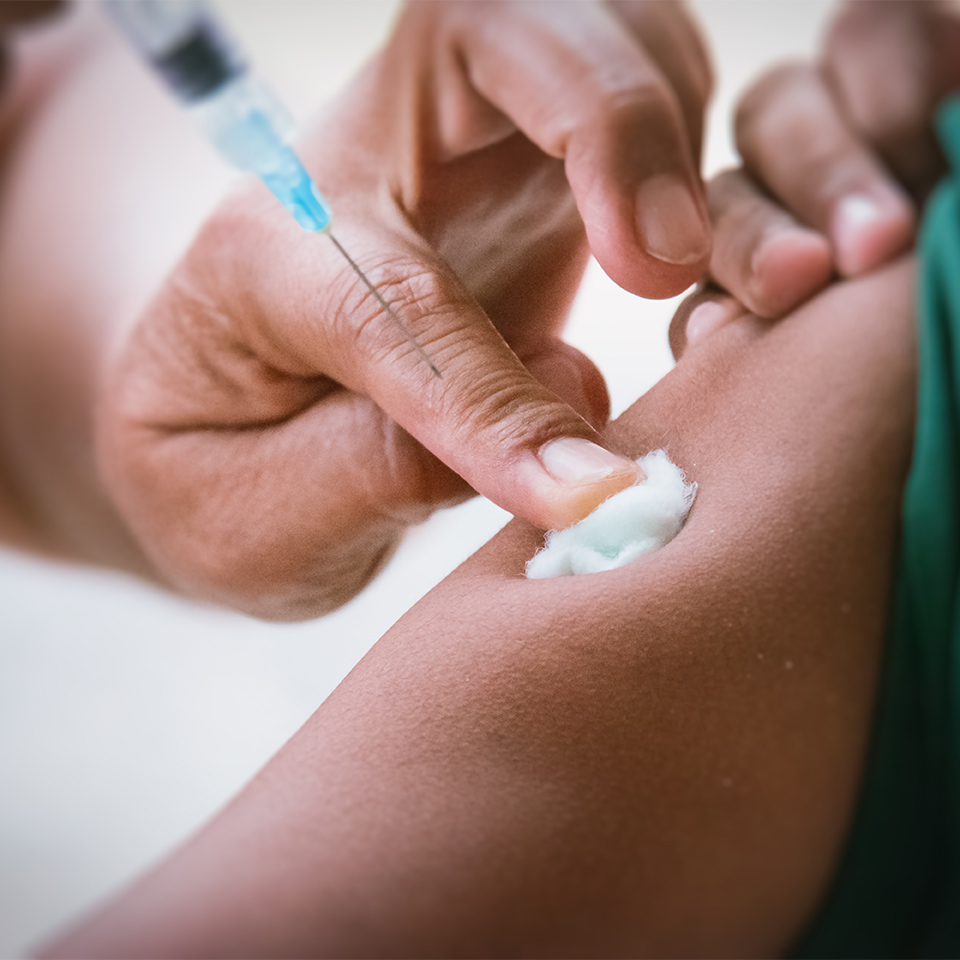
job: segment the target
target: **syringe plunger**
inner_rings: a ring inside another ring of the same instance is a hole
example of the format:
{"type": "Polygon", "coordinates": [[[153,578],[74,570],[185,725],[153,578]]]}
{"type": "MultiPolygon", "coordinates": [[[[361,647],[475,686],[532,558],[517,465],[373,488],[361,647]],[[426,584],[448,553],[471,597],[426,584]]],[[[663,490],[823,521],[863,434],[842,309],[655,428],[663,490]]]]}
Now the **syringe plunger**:
{"type": "Polygon", "coordinates": [[[241,49],[201,0],[105,0],[105,6],[112,19],[175,95],[192,113],[209,139],[232,166],[257,175],[304,229],[314,232],[326,230],[331,221],[331,210],[290,145],[296,129],[293,120],[269,88],[249,73],[247,60],[241,49]]]}
{"type": "Polygon", "coordinates": [[[217,20],[205,0],[103,0],[110,17],[181,102],[190,109],[213,144],[233,167],[256,174],[306,231],[326,233],[354,271],[436,375],[441,373],[384,298],[329,230],[331,210],[291,146],[296,124],[269,88],[250,74],[242,49],[217,20]]]}

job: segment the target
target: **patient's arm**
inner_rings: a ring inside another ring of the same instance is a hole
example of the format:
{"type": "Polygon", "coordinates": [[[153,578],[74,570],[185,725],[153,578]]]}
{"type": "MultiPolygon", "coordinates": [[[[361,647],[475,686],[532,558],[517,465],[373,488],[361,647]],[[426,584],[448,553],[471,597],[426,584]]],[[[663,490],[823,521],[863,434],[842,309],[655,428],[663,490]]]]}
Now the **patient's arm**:
{"type": "Polygon", "coordinates": [[[700,487],[686,529],[661,551],[610,573],[541,581],[524,580],[523,564],[540,542],[535,530],[514,522],[416,606],[377,645],[288,745],[222,814],[160,868],[48,951],[63,955],[770,955],[785,950],[811,916],[831,877],[852,813],[870,723],[898,522],[898,501],[909,457],[914,385],[911,265],[903,262],[865,279],[834,286],[777,326],[743,315],[689,348],[675,369],[610,428],[616,443],[630,455],[664,445],[700,487]]]}

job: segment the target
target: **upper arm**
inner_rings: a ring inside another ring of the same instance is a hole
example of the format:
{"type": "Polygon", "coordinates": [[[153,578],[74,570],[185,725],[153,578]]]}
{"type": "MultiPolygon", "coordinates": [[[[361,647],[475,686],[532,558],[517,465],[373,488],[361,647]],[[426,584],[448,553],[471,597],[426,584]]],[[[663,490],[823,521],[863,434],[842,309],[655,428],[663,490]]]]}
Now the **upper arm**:
{"type": "Polygon", "coordinates": [[[540,581],[523,579],[523,564],[540,543],[537,532],[515,522],[431,593],[392,629],[250,787],[192,843],[60,949],[83,951],[460,955],[531,954],[769,954],[784,950],[810,917],[831,876],[851,814],[868,737],[912,426],[914,379],[911,264],[903,262],[863,280],[835,286],[775,326],[746,316],[714,333],[611,427],[611,439],[629,454],[664,446],[700,488],[685,530],[663,550],[609,573],[540,581]]]}

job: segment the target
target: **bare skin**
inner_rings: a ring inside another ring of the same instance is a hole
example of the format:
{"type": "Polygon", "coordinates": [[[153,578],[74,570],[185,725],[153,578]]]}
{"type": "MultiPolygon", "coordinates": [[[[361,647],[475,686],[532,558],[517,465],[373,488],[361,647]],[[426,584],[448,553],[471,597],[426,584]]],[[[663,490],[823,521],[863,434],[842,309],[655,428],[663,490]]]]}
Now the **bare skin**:
{"type": "Polygon", "coordinates": [[[840,6],[827,31],[819,62],[780,64],[758,80],[738,105],[734,134],[744,167],[715,178],[709,189],[709,203],[716,236],[709,270],[717,282],[760,316],[778,317],[832,281],[832,276],[857,277],[906,249],[912,241],[919,206],[945,168],[933,131],[932,118],[937,103],[949,92],[960,88],[960,7],[944,0],[850,0],[840,6]]]}
{"type": "MultiPolygon", "coordinates": [[[[149,877],[47,950],[58,955],[414,955],[711,954],[768,955],[784,951],[811,916],[832,875],[852,811],[870,721],[912,419],[913,373],[911,266],[905,263],[833,288],[774,326],[723,300],[709,323],[677,324],[674,341],[682,357],[677,369],[604,434],[605,444],[628,457],[665,444],[701,489],[684,534],[662,552],[612,574],[533,584],[520,575],[540,536],[533,527],[515,523],[422,602],[389,633],[282,753],[222,815],[149,877]]],[[[29,488],[39,527],[83,555],[88,543],[150,570],[102,488],[91,451],[91,399],[100,396],[101,352],[157,278],[136,275],[104,302],[101,273],[85,269],[79,289],[63,282],[31,314],[37,283],[17,285],[18,267],[46,248],[42,230],[18,232],[7,221],[4,242],[4,314],[32,321],[5,327],[5,368],[4,443],[21,490],[29,488]],[[61,342],[63,314],[78,305],[74,349],[62,351],[57,396],[38,375],[51,356],[31,348],[61,342]]],[[[154,265],[182,250],[173,236],[160,243],[154,265]]],[[[210,592],[209,580],[186,575],[182,588],[210,592]]],[[[91,90],[79,82],[70,89],[67,107],[91,90]]],[[[88,226],[90,210],[77,203],[74,223],[88,226]]],[[[221,217],[209,227],[208,241],[231,220],[221,217]]],[[[38,137],[36,157],[52,144],[38,137]]]]}
{"type": "Polygon", "coordinates": [[[224,812],[150,876],[43,952],[59,956],[317,955],[321,956],[772,955],[782,953],[810,919],[830,879],[850,820],[870,723],[913,419],[914,361],[911,264],[900,263],[864,279],[836,285],[776,326],[741,312],[689,346],[675,370],[608,429],[606,440],[629,456],[663,445],[701,486],[688,525],[666,549],[614,572],[547,581],[526,581],[521,569],[541,540],[536,529],[515,521],[405,616],[259,776],[224,812]]]}
{"type": "Polygon", "coordinates": [[[478,490],[543,526],[569,523],[638,476],[636,465],[596,445],[609,403],[597,368],[556,338],[588,257],[587,236],[608,272],[639,292],[662,297],[683,290],[707,265],[710,229],[696,163],[710,75],[703,45],[682,6],[631,1],[612,4],[411,4],[400,16],[395,37],[305,137],[301,153],[337,210],[338,235],[438,362],[444,379],[432,377],[324,237],[306,237],[259,184],[247,184],[203,224],[220,166],[202,143],[184,151],[183,120],[103,25],[87,24],[95,46],[33,112],[12,148],[0,247],[5,372],[0,435],[9,483],[43,543],[70,556],[139,569],[182,590],[280,620],[318,615],[346,601],[376,573],[409,524],[478,490]],[[524,42],[512,48],[492,41],[505,34],[524,42]]]}
{"type": "MultiPolygon", "coordinates": [[[[304,158],[335,204],[341,237],[445,369],[438,381],[370,300],[325,238],[306,238],[259,184],[247,184],[208,216],[223,181],[220,164],[201,143],[183,136],[183,120],[112,37],[86,37],[87,56],[55,60],[57,84],[47,83],[9,147],[0,245],[0,492],[6,505],[0,535],[47,552],[135,570],[180,590],[272,619],[302,619],[332,610],[370,582],[411,523],[478,490],[541,527],[565,525],[637,476],[635,465],[595,445],[608,413],[606,390],[593,363],[557,338],[590,248],[610,275],[632,290],[659,297],[683,289],[709,262],[714,279],[761,316],[780,315],[840,273],[859,276],[910,243],[914,214],[906,195],[846,121],[848,96],[824,79],[845,45],[829,46],[826,66],[771,75],[742,107],[738,142],[749,166],[713,181],[705,201],[695,170],[710,73],[703,45],[682,6],[637,2],[621,4],[414,4],[401,17],[394,39],[303,140],[304,158]],[[833,236],[831,210],[851,193],[886,197],[880,216],[833,236]],[[666,224],[684,222],[658,192],[666,181],[682,182],[690,229],[671,234],[649,218],[667,208],[666,224]],[[515,50],[490,41],[501,17],[526,40],[515,50]],[[824,177],[823,156],[838,170],[859,169],[860,179],[824,177]],[[709,205],[719,240],[710,259],[705,211],[709,205]],[[653,238],[683,247],[656,254],[653,238]]],[[[922,113],[942,84],[915,98],[922,113]]]]}

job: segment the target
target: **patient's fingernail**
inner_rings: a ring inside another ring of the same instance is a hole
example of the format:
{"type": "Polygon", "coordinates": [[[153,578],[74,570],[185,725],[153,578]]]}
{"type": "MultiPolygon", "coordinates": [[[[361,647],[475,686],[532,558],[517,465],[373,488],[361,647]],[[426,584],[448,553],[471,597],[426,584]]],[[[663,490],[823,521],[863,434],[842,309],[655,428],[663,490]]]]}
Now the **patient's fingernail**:
{"type": "Polygon", "coordinates": [[[686,326],[686,343],[690,345],[702,339],[722,325],[729,316],[731,312],[728,307],[714,301],[706,301],[695,308],[688,318],[686,326]]]}
{"type": "Polygon", "coordinates": [[[787,225],[769,230],[754,249],[750,264],[750,275],[747,285],[750,306],[758,315],[768,318],[778,317],[830,283],[834,270],[833,252],[827,238],[818,232],[796,225],[787,225]]]}
{"type": "Polygon", "coordinates": [[[832,235],[838,272],[847,276],[854,276],[885,261],[907,245],[913,230],[913,210],[908,202],[891,190],[884,200],[864,194],[851,194],[842,198],[835,207],[832,220],[832,235]]]}
{"type": "Polygon", "coordinates": [[[863,237],[883,220],[883,212],[875,201],[868,196],[855,194],[845,197],[838,203],[834,215],[834,238],[838,263],[843,273],[856,273],[864,259],[860,249],[863,244],[863,237]]]}
{"type": "Polygon", "coordinates": [[[639,189],[637,199],[637,225],[644,248],[654,257],[667,263],[681,265],[696,263],[706,257],[710,249],[709,228],[688,185],[681,178],[671,175],[657,175],[643,182],[639,189]]]}
{"type": "Polygon", "coordinates": [[[635,462],[613,453],[586,439],[566,437],[549,442],[540,449],[539,458],[542,465],[553,478],[562,484],[577,485],[591,484],[620,476],[632,478],[630,483],[642,476],[642,472],[635,462]]]}

